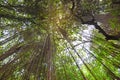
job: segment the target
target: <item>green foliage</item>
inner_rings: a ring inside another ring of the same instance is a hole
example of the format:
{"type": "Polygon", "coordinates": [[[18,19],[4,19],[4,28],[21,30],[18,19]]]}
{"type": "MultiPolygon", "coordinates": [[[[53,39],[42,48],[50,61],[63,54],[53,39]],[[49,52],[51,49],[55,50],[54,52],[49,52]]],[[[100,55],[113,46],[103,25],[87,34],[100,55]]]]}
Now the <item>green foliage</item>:
{"type": "Polygon", "coordinates": [[[119,20],[117,18],[113,18],[113,19],[109,21],[110,25],[113,29],[118,29],[119,31],[120,27],[119,20]]]}
{"type": "MultiPolygon", "coordinates": [[[[71,13],[71,9],[75,0],[71,1],[72,0],[0,0],[0,80],[100,80],[111,80],[120,79],[120,72],[118,71],[120,68],[120,45],[119,40],[115,41],[114,40],[108,41],[106,40],[104,35],[100,34],[99,31],[95,31],[87,34],[87,33],[84,34],[83,31],[86,30],[89,25],[85,25],[81,24],[79,20],[76,21],[75,12],[79,12],[85,15],[92,12],[98,12],[100,6],[98,5],[97,0],[90,1],[86,0],[81,0],[81,5],[79,5],[81,9],[76,9],[72,11],[76,11],[71,13]],[[86,42],[83,38],[83,35],[87,39],[86,42]]],[[[115,17],[115,19],[110,20],[109,24],[111,25],[114,30],[120,27],[117,23],[118,21],[115,17]]],[[[108,6],[112,2],[109,0],[105,0],[109,3],[102,2],[108,6]]],[[[75,5],[75,9],[77,4],[76,4],[78,0],[76,0],[75,5]]]]}

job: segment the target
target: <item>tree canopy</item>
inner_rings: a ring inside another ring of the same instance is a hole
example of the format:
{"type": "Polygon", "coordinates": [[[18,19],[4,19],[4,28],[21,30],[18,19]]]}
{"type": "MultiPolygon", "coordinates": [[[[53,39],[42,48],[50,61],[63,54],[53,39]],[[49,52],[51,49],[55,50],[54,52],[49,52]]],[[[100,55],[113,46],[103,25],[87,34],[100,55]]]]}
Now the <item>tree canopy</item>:
{"type": "Polygon", "coordinates": [[[0,0],[0,80],[120,80],[120,0],[0,0]]]}

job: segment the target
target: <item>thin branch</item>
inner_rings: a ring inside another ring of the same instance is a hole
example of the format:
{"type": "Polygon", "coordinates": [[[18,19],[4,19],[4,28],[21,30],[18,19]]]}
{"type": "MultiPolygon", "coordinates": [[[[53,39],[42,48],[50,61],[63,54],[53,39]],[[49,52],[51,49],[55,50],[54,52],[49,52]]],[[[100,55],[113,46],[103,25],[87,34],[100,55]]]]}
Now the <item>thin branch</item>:
{"type": "Polygon", "coordinates": [[[67,47],[67,51],[68,50],[70,55],[74,61],[79,70],[81,74],[83,79],[86,80],[87,80],[84,74],[80,68],[77,62],[69,49],[67,47]]]}
{"type": "Polygon", "coordinates": [[[17,32],[15,35],[11,36],[8,38],[4,40],[0,41],[0,45],[2,45],[14,39],[18,36],[17,32]]]}
{"type": "Polygon", "coordinates": [[[114,79],[120,80],[120,77],[116,76],[106,65],[102,63],[103,62],[99,60],[93,53],[88,50],[89,49],[84,48],[85,52],[86,51],[98,61],[100,62],[98,63],[101,63],[107,70],[113,78],[114,79]]]}
{"type": "Polygon", "coordinates": [[[59,26],[58,29],[61,34],[62,34],[63,38],[68,42],[72,49],[77,55],[83,63],[88,70],[91,74],[95,80],[97,80],[96,76],[95,76],[87,65],[82,58],[74,47],[70,40],[71,39],[68,39],[67,35],[66,37],[67,34],[67,32],[65,30],[63,31],[63,28],[62,30],[59,26]],[[62,31],[63,32],[64,32],[63,34],[62,31]],[[65,35],[64,33],[65,33],[66,33],[65,35]]]}
{"type": "Polygon", "coordinates": [[[19,46],[18,44],[16,45],[15,45],[12,47],[7,51],[1,55],[0,56],[0,61],[1,61],[13,54],[19,51],[23,46],[19,46]]]}
{"type": "Polygon", "coordinates": [[[0,13],[0,18],[6,18],[12,20],[14,19],[15,20],[23,22],[30,22],[35,23],[33,20],[33,18],[22,17],[18,17],[13,15],[8,14],[4,14],[0,13]]]}

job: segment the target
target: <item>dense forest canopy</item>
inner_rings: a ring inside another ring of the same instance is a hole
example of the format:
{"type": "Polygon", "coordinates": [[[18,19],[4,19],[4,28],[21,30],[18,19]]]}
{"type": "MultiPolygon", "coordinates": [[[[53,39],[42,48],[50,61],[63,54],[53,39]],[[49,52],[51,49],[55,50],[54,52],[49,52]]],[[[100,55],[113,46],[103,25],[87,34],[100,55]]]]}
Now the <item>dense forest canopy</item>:
{"type": "Polygon", "coordinates": [[[0,80],[120,80],[120,0],[0,0],[0,80]]]}

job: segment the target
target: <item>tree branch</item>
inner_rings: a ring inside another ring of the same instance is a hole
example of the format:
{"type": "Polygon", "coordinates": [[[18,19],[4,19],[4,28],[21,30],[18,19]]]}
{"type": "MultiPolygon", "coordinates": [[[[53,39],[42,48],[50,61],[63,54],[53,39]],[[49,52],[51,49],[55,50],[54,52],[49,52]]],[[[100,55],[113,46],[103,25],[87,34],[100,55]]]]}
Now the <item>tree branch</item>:
{"type": "Polygon", "coordinates": [[[12,19],[24,22],[29,21],[33,22],[32,19],[32,18],[21,17],[17,17],[12,15],[6,14],[1,14],[0,12],[0,18],[3,18],[12,19]]]}
{"type": "Polygon", "coordinates": [[[16,34],[5,39],[1,41],[0,40],[0,45],[2,45],[14,39],[18,36],[17,32],[16,34]]]}
{"type": "Polygon", "coordinates": [[[18,45],[19,44],[15,45],[9,49],[9,50],[4,53],[5,54],[0,55],[0,61],[1,61],[15,53],[20,50],[22,46],[18,46],[18,45]]]}
{"type": "Polygon", "coordinates": [[[110,35],[105,32],[98,24],[95,20],[93,16],[93,19],[90,21],[85,21],[81,18],[78,19],[80,19],[82,24],[94,25],[94,27],[98,30],[100,30],[98,31],[104,35],[106,40],[119,40],[120,38],[120,33],[116,35],[110,35]]]}

